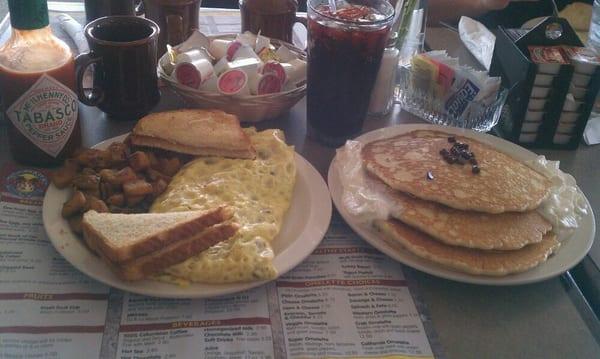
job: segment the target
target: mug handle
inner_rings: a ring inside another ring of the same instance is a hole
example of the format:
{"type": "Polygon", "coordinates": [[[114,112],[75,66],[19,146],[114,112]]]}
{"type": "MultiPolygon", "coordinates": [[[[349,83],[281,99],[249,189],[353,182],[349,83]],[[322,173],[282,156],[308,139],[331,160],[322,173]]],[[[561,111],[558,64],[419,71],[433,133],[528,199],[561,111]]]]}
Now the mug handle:
{"type": "Polygon", "coordinates": [[[166,18],[167,29],[166,34],[166,43],[173,46],[180,44],[183,40],[184,34],[184,30],[183,17],[179,15],[167,15],[166,18]]]}
{"type": "Polygon", "coordinates": [[[86,105],[91,106],[96,106],[104,99],[104,92],[102,88],[98,87],[97,88],[95,83],[88,96],[85,92],[83,85],[83,79],[85,72],[90,65],[95,64],[97,65],[95,71],[101,71],[102,60],[99,56],[97,58],[93,52],[90,52],[78,55],[75,59],[77,92],[79,100],[86,105]]]}
{"type": "MultiPolygon", "coordinates": [[[[307,32],[308,32],[307,18],[306,17],[296,16],[295,18],[295,22],[293,23],[299,23],[303,25],[307,32]]],[[[300,46],[298,47],[306,48],[307,44],[306,42],[304,45],[305,46],[300,46]]],[[[292,26],[292,37],[293,35],[293,24],[292,26]]]]}
{"type": "Polygon", "coordinates": [[[307,22],[307,18],[306,17],[296,16],[295,18],[295,22],[300,23],[306,28],[308,28],[307,22]]]}
{"type": "Polygon", "coordinates": [[[141,0],[137,0],[134,5],[135,14],[136,16],[140,16],[144,15],[145,11],[144,2],[141,0]]]}

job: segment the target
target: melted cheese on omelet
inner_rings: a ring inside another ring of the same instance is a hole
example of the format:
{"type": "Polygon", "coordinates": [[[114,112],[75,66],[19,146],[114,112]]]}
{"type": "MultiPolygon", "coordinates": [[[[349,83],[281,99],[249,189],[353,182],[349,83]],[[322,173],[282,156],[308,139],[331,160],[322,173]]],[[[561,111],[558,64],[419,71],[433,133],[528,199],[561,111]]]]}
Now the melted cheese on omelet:
{"type": "Polygon", "coordinates": [[[272,264],[274,254],[270,243],[280,230],[283,219],[290,203],[295,182],[296,172],[293,147],[285,145],[283,133],[279,130],[266,130],[258,133],[253,129],[245,129],[257,152],[257,158],[253,160],[212,157],[199,158],[187,164],[172,180],[167,189],[154,203],[151,212],[162,212],[196,210],[206,210],[227,204],[234,209],[234,221],[239,224],[240,228],[236,235],[183,262],[168,268],[165,275],[156,278],[167,282],[179,279],[209,283],[223,283],[270,279],[276,277],[276,271],[272,264]]]}

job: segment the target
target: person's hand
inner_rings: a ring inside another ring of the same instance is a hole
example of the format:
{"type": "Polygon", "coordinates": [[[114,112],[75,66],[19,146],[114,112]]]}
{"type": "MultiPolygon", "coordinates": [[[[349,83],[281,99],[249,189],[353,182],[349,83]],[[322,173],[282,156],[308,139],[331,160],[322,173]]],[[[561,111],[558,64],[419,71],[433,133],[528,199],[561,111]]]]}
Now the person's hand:
{"type": "Polygon", "coordinates": [[[486,11],[499,10],[504,9],[510,2],[510,0],[479,0],[481,5],[482,9],[486,11]]]}

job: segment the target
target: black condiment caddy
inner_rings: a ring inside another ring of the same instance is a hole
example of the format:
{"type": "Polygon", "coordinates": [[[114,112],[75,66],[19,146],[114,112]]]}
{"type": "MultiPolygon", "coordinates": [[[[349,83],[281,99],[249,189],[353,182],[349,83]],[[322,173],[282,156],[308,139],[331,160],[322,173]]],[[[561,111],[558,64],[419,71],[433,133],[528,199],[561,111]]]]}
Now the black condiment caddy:
{"type": "Polygon", "coordinates": [[[583,46],[577,35],[565,19],[550,16],[530,30],[498,28],[492,63],[490,69],[490,76],[501,76],[503,86],[510,89],[505,106],[505,114],[495,129],[500,136],[525,147],[556,149],[574,149],[578,147],[600,86],[600,67],[596,66],[591,74],[581,74],[576,72],[576,67],[573,63],[563,64],[552,64],[559,69],[552,74],[544,73],[544,65],[537,64],[530,60],[529,46],[570,46],[579,47],[583,46]],[[577,92],[577,98],[573,101],[566,95],[572,92],[577,92]],[[573,81],[579,82],[589,82],[584,86],[573,87],[573,81]]]}

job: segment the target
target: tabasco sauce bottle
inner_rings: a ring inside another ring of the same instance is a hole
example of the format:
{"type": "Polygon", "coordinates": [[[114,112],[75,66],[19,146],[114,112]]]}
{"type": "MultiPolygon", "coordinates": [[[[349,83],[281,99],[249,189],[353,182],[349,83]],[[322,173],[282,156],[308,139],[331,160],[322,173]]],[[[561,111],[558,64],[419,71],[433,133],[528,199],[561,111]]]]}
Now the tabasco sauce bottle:
{"type": "Polygon", "coordinates": [[[14,159],[22,163],[41,166],[52,166],[61,163],[63,159],[71,154],[81,144],[81,133],[79,121],[78,100],[75,90],[75,71],[73,54],[65,43],[53,35],[49,25],[47,0],[8,0],[12,32],[8,41],[0,46],[0,94],[2,101],[2,109],[9,124],[8,132],[10,148],[14,159]]]}

